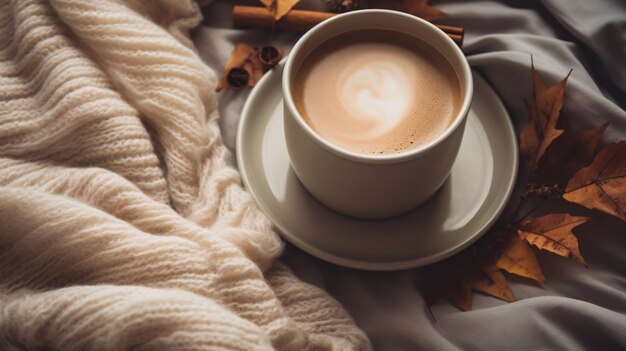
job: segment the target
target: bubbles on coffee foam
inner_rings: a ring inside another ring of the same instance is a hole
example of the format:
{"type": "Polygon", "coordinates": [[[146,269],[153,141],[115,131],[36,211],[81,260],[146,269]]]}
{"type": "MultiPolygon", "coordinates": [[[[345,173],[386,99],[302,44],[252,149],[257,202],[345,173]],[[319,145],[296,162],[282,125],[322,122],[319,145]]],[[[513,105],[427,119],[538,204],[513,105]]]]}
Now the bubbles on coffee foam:
{"type": "MultiPolygon", "coordinates": [[[[372,154],[388,154],[401,153],[429,142],[438,136],[446,129],[455,113],[455,107],[448,95],[439,94],[443,87],[437,81],[438,77],[427,70],[422,70],[419,75],[419,86],[416,86],[416,81],[405,78],[406,73],[402,76],[408,87],[403,87],[400,93],[408,97],[404,110],[397,120],[389,119],[385,120],[381,118],[369,134],[363,134],[363,139],[376,138],[380,141],[375,145],[369,144],[367,148],[361,148],[360,152],[372,154]],[[416,91],[431,92],[427,97],[425,93],[415,94],[416,91]],[[374,132],[379,133],[374,136],[374,132]]],[[[389,102],[394,101],[390,98],[389,102]]],[[[395,110],[399,113],[400,109],[395,110]]]]}

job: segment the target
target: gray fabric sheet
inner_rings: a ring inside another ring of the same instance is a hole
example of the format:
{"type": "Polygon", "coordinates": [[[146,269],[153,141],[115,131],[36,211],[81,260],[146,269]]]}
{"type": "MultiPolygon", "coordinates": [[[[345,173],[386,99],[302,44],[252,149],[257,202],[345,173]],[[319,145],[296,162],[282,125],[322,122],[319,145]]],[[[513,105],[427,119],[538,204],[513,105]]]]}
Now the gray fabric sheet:
{"type": "MultiPolygon", "coordinates": [[[[465,349],[494,350],[561,349],[573,350],[592,349],[602,350],[626,349],[626,225],[617,220],[603,216],[578,232],[582,253],[589,265],[588,269],[563,258],[540,252],[538,257],[548,281],[545,285],[510,276],[512,288],[519,301],[510,304],[476,293],[473,312],[461,312],[442,300],[432,307],[436,322],[426,308],[419,287],[419,273],[415,270],[381,273],[359,271],[335,266],[318,260],[289,245],[284,259],[300,277],[325,289],[343,304],[369,336],[377,350],[465,349]]],[[[626,0],[468,1],[438,1],[434,2],[451,16],[439,22],[466,27],[464,50],[471,64],[489,80],[506,105],[518,130],[526,121],[523,98],[530,98],[531,86],[529,70],[531,53],[541,75],[548,84],[556,83],[573,68],[568,84],[562,116],[573,128],[588,128],[610,121],[604,142],[626,139],[626,0]]],[[[231,29],[231,1],[221,0],[207,5],[205,24],[195,32],[195,43],[206,62],[217,71],[221,70],[235,42],[265,44],[271,39],[268,31],[231,29]]],[[[233,149],[238,118],[248,92],[226,92],[220,93],[221,126],[226,144],[233,149]]],[[[273,43],[287,50],[299,36],[279,31],[273,38],[273,43]]],[[[304,0],[300,7],[319,8],[318,1],[304,0]]]]}

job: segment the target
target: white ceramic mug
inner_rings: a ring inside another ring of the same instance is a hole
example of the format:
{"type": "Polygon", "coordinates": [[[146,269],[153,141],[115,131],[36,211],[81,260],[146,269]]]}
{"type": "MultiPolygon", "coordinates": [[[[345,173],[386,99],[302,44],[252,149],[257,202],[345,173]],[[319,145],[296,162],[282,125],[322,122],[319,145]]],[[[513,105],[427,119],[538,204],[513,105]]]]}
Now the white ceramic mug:
{"type": "Polygon", "coordinates": [[[449,37],[434,25],[417,17],[399,12],[384,10],[360,10],[336,16],[321,23],[309,31],[296,43],[285,64],[282,80],[284,108],[284,129],[288,151],[292,167],[301,182],[315,198],[328,207],[340,213],[360,218],[377,219],[395,216],[410,211],[424,202],[438,190],[447,178],[458,153],[464,131],[465,123],[472,99],[473,83],[470,67],[463,53],[449,37]],[[319,44],[339,34],[353,30],[375,28],[384,29],[412,34],[439,51],[452,64],[461,85],[462,104],[457,116],[446,130],[431,142],[416,148],[397,154],[370,155],[357,153],[335,145],[324,139],[303,120],[294,103],[292,96],[292,87],[300,64],[319,44]]]}

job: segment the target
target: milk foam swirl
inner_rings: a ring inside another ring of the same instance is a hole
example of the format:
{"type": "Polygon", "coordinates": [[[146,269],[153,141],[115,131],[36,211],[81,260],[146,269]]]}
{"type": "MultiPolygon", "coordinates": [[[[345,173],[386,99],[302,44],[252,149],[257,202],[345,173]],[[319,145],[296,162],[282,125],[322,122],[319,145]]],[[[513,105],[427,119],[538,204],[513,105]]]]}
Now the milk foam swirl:
{"type": "Polygon", "coordinates": [[[428,142],[445,131],[458,111],[461,96],[458,81],[452,68],[440,53],[409,34],[376,29],[372,30],[361,30],[342,34],[323,43],[304,60],[295,75],[293,90],[294,103],[306,123],[320,136],[334,145],[361,153],[378,154],[398,153],[418,146],[428,142]]]}
{"type": "Polygon", "coordinates": [[[409,111],[411,100],[411,83],[401,68],[397,63],[387,61],[379,55],[372,54],[367,57],[360,57],[350,64],[344,67],[337,81],[336,94],[341,97],[340,102],[347,115],[353,119],[355,123],[360,123],[368,125],[367,132],[361,134],[361,138],[370,138],[379,136],[389,132],[399,124],[406,116],[409,111]]]}

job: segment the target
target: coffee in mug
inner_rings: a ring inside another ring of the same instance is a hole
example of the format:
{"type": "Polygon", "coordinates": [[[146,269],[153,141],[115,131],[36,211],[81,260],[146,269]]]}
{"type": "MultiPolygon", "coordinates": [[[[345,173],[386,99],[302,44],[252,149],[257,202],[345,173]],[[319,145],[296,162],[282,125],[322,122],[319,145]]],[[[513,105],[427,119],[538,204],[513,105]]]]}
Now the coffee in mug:
{"type": "Polygon", "coordinates": [[[335,16],[321,23],[303,35],[290,52],[283,69],[282,88],[284,112],[283,123],[286,145],[293,171],[304,187],[323,204],[340,213],[358,218],[379,219],[403,214],[423,203],[439,189],[448,176],[459,150],[472,98],[473,87],[471,70],[463,53],[449,37],[434,25],[412,15],[388,10],[359,10],[335,16]]]}
{"type": "Polygon", "coordinates": [[[296,77],[292,90],[294,103],[303,118],[321,137],[338,146],[355,152],[367,154],[388,154],[401,153],[431,142],[448,128],[459,112],[462,101],[461,86],[453,67],[439,51],[417,38],[407,33],[381,29],[365,29],[342,33],[318,45],[295,71],[296,77]]]}

